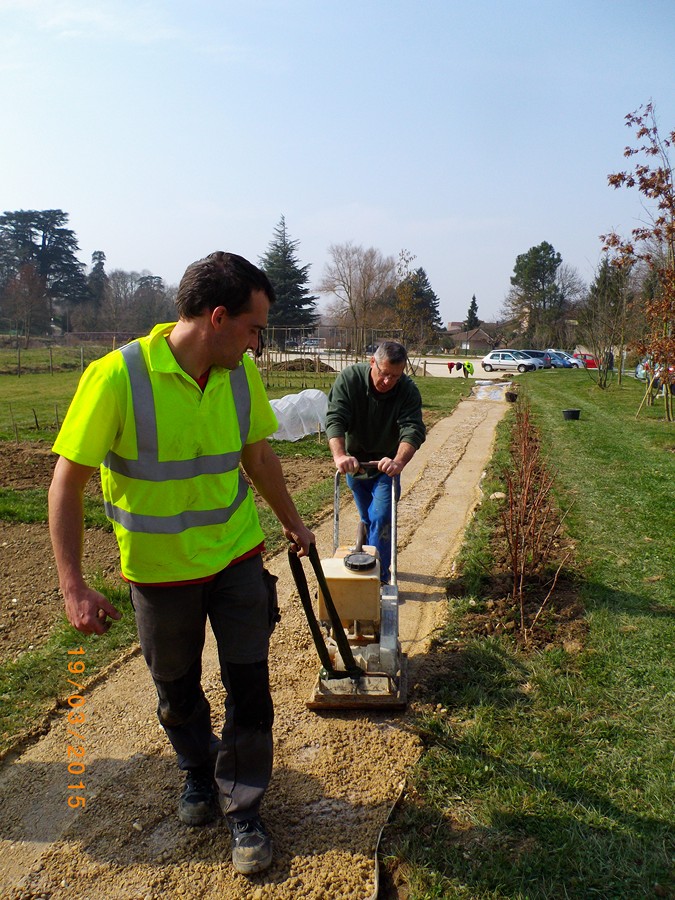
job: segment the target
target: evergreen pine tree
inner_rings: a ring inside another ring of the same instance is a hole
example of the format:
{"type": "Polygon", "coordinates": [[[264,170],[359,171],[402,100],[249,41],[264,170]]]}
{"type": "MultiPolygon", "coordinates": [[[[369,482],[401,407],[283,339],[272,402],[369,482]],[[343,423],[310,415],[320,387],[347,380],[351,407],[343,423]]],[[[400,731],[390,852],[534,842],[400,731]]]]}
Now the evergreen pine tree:
{"type": "Polygon", "coordinates": [[[463,325],[465,332],[480,327],[481,322],[478,316],[478,306],[475,294],[472,297],[471,303],[468,310],[467,317],[463,325]]]}
{"type": "Polygon", "coordinates": [[[439,309],[439,299],[431,287],[428,277],[424,269],[421,267],[407,275],[399,282],[395,294],[395,304],[398,328],[403,332],[403,342],[424,344],[430,340],[434,331],[442,329],[443,325],[439,309]]]}
{"type": "Polygon", "coordinates": [[[104,300],[108,284],[108,277],[105,268],[106,257],[104,251],[93,251],[92,258],[92,268],[87,278],[87,282],[90,295],[96,309],[100,308],[104,300]]]}
{"type": "Polygon", "coordinates": [[[417,305],[420,315],[430,329],[443,329],[443,322],[440,313],[440,300],[432,288],[426,272],[421,266],[413,273],[414,293],[417,300],[417,305]]]}
{"type": "Polygon", "coordinates": [[[316,311],[317,297],[310,294],[307,287],[310,265],[300,266],[297,256],[297,249],[299,242],[291,239],[287,231],[283,215],[274,231],[274,239],[270,242],[266,254],[259,259],[260,265],[272,283],[276,294],[276,302],[271,306],[268,322],[269,326],[280,326],[300,329],[313,326],[319,317],[316,311]]]}
{"type": "Polygon", "coordinates": [[[25,267],[30,266],[44,286],[49,306],[49,319],[53,317],[55,307],[68,308],[86,302],[89,296],[83,264],[75,257],[79,247],[75,233],[66,227],[68,214],[59,209],[5,211],[0,217],[0,278],[4,284],[22,270],[25,281],[25,267]]]}

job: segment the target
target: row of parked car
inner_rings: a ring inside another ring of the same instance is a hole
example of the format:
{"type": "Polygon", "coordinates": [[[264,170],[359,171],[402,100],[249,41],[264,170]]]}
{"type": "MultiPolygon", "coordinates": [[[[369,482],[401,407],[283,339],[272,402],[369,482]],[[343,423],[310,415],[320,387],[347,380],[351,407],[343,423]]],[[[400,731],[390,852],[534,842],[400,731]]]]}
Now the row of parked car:
{"type": "Polygon", "coordinates": [[[491,351],[482,359],[481,364],[486,373],[498,370],[523,372],[546,368],[578,368],[591,367],[590,363],[591,357],[584,359],[585,354],[576,354],[572,355],[562,350],[552,349],[542,350],[518,350],[505,348],[491,351]]]}

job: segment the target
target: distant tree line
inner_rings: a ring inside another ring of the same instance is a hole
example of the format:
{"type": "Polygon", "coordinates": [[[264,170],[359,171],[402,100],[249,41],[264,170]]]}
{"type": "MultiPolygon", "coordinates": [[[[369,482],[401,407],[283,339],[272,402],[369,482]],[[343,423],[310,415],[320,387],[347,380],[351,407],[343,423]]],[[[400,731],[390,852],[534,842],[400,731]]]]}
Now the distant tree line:
{"type": "MultiPolygon", "coordinates": [[[[28,342],[31,335],[70,332],[145,332],[157,322],[173,320],[176,289],[149,272],[106,271],[106,256],[102,250],[94,251],[88,273],[77,257],[79,248],[75,232],[67,227],[68,216],[63,210],[20,210],[0,215],[0,318],[3,328],[28,342]]],[[[410,269],[412,255],[403,250],[398,262],[375,249],[347,244],[330,246],[330,257],[318,290],[334,296],[323,322],[349,328],[355,350],[364,344],[367,331],[389,329],[417,345],[433,342],[435,332],[443,328],[438,299],[423,268],[410,269]]],[[[318,297],[310,291],[309,265],[302,265],[298,256],[298,241],[290,238],[283,215],[259,264],[273,283],[277,299],[270,312],[269,325],[285,327],[290,335],[303,333],[319,324],[318,297]]]]}
{"type": "Polygon", "coordinates": [[[162,279],[147,272],[106,271],[104,251],[93,252],[91,270],[86,274],[85,267],[77,258],[79,247],[75,233],[67,227],[68,215],[61,209],[49,210],[22,210],[4,213],[0,218],[0,320],[5,331],[9,331],[28,344],[31,336],[76,331],[98,332],[105,331],[144,332],[156,322],[173,318],[173,290],[166,287],[162,279]]]}
{"type": "Polygon", "coordinates": [[[606,387],[613,367],[614,355],[622,356],[625,348],[639,348],[646,327],[644,311],[645,302],[654,288],[653,274],[643,265],[616,266],[607,252],[602,255],[592,282],[587,286],[574,268],[565,264],[561,256],[550,243],[544,241],[516,258],[510,288],[502,307],[500,327],[501,344],[520,348],[559,348],[572,350],[578,343],[587,347],[600,363],[597,372],[600,387],[606,387]]]}
{"type": "Polygon", "coordinates": [[[309,289],[309,266],[300,264],[297,253],[298,241],[291,239],[282,215],[266,253],[259,261],[275,288],[277,300],[270,312],[269,325],[287,327],[289,337],[321,323],[338,327],[350,336],[348,342],[353,350],[364,350],[374,329],[379,333],[388,330],[405,342],[420,346],[432,341],[435,333],[443,327],[439,311],[439,299],[433,291],[423,268],[411,270],[409,264],[414,257],[402,250],[398,262],[392,257],[383,255],[379,250],[350,243],[331,245],[323,276],[316,289],[332,297],[322,317],[316,310],[318,299],[309,289]]]}
{"type": "MultiPolygon", "coordinates": [[[[675,376],[675,187],[669,153],[675,139],[675,131],[660,135],[651,103],[626,117],[626,124],[634,129],[637,145],[625,149],[626,158],[639,157],[633,169],[608,176],[612,187],[636,187],[645,198],[651,220],[633,230],[629,239],[613,233],[603,236],[603,255],[589,286],[547,240],[517,256],[499,321],[491,330],[494,344],[541,348],[587,345],[599,361],[598,385],[605,388],[615,352],[629,348],[651,357],[651,372],[660,371],[661,382],[672,387],[675,376]]],[[[104,251],[94,251],[89,270],[77,259],[78,243],[64,210],[6,211],[0,218],[0,329],[28,341],[31,335],[70,331],[143,333],[157,322],[173,319],[175,290],[150,272],[106,271],[104,251]]],[[[277,301],[270,313],[270,324],[301,334],[321,323],[348,329],[355,350],[362,349],[374,330],[398,335],[408,345],[418,347],[450,342],[444,337],[437,296],[423,267],[414,267],[414,255],[403,249],[397,259],[351,242],[330,245],[328,260],[316,289],[331,298],[322,317],[317,310],[318,297],[310,292],[309,266],[299,263],[298,241],[291,238],[282,215],[266,252],[258,260],[275,287],[277,301]]],[[[467,331],[482,324],[474,294],[463,325],[467,331]]],[[[666,405],[667,419],[672,416],[670,401],[666,405]]]]}
{"type": "MultiPolygon", "coordinates": [[[[633,169],[608,175],[608,181],[611,187],[637,188],[645,199],[646,220],[627,237],[612,233],[600,236],[604,246],[592,283],[587,286],[572,267],[567,266],[552,245],[545,241],[517,257],[511,280],[511,288],[503,304],[501,324],[504,342],[516,347],[559,347],[569,349],[578,343],[588,347],[598,362],[597,383],[602,389],[608,387],[616,355],[621,359],[626,349],[649,357],[651,378],[666,388],[664,395],[666,421],[673,420],[673,395],[675,391],[675,178],[669,154],[675,143],[675,131],[660,135],[653,104],[649,103],[626,116],[626,125],[635,131],[636,145],[625,147],[624,156],[629,159],[637,158],[633,169]]],[[[647,397],[652,398],[651,386],[648,382],[647,397]]]]}

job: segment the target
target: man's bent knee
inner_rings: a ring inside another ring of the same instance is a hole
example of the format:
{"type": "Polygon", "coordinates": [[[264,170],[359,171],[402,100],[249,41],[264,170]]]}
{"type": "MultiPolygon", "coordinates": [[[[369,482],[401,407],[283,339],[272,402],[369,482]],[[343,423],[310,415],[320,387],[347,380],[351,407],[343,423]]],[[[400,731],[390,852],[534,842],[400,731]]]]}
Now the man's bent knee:
{"type": "Polygon", "coordinates": [[[176,727],[189,725],[210,709],[203,695],[195,700],[183,699],[179,701],[169,698],[160,698],[157,710],[157,714],[161,725],[165,727],[176,727]]]}
{"type": "Polygon", "coordinates": [[[234,724],[239,727],[263,731],[271,730],[274,718],[273,702],[270,694],[268,665],[266,660],[250,664],[227,664],[228,691],[234,708],[234,724]]]}

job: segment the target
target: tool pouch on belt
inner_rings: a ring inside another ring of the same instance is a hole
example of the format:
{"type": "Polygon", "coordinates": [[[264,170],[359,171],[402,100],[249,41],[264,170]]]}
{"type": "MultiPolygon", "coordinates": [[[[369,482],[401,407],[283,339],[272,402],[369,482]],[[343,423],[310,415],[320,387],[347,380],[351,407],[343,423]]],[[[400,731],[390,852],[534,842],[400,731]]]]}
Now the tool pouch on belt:
{"type": "Polygon", "coordinates": [[[263,567],[262,573],[268,597],[269,624],[271,633],[281,618],[278,600],[277,590],[276,586],[278,578],[263,567]]]}

